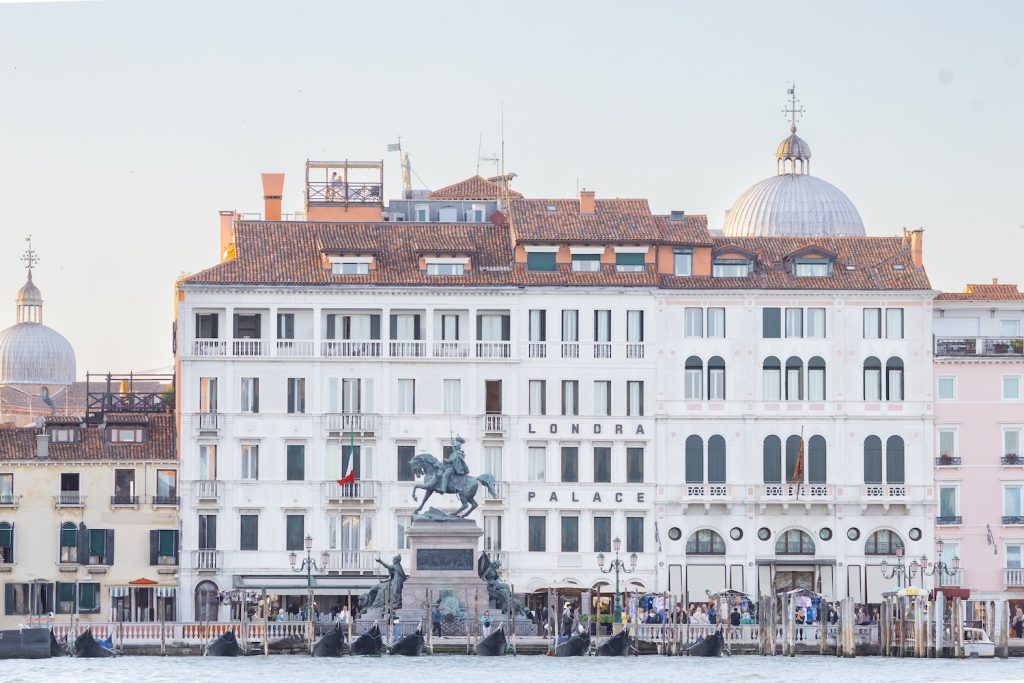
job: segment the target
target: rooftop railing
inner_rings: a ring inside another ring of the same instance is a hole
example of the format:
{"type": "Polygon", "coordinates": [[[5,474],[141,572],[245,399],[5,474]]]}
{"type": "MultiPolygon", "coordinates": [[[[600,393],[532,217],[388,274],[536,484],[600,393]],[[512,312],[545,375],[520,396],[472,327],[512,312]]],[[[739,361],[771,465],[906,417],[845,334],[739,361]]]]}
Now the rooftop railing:
{"type": "Polygon", "coordinates": [[[1008,356],[1024,358],[1024,337],[935,337],[934,353],[935,357],[975,357],[979,356],[992,357],[1008,356]]]}

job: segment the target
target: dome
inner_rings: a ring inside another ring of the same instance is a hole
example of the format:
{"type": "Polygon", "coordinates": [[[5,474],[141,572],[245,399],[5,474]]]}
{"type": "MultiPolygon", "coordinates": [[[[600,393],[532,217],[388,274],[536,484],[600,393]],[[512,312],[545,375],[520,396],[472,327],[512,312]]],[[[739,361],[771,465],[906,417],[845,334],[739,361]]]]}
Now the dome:
{"type": "Polygon", "coordinates": [[[27,393],[37,394],[44,387],[52,396],[58,389],[74,382],[76,366],[74,350],[68,340],[55,330],[40,323],[22,322],[0,332],[0,385],[10,385],[18,387],[27,393]]]}
{"type": "Polygon", "coordinates": [[[40,290],[33,283],[30,270],[28,280],[19,291],[15,301],[18,306],[27,305],[42,305],[42,298],[40,290]]]}
{"type": "Polygon", "coordinates": [[[776,151],[776,158],[778,161],[789,160],[799,160],[808,161],[812,155],[808,143],[796,135],[795,126],[791,128],[791,135],[784,139],[779,145],[776,151]]]}

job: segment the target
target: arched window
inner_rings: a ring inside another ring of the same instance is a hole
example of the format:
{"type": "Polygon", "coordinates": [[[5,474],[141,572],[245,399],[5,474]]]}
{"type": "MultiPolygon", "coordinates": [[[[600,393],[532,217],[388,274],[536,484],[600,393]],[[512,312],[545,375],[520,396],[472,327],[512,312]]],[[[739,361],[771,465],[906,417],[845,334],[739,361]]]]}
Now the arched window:
{"type": "Polygon", "coordinates": [[[863,370],[863,395],[865,401],[880,401],[882,393],[881,390],[881,364],[878,358],[874,357],[869,357],[864,361],[863,370]]]}
{"type": "Polygon", "coordinates": [[[725,361],[719,356],[712,356],[708,362],[708,400],[725,400],[726,396],[725,371],[725,361]]]}
{"type": "Polygon", "coordinates": [[[808,361],[808,384],[807,388],[808,400],[815,401],[821,401],[825,400],[826,394],[826,385],[825,362],[821,357],[815,356],[808,361]]]}
{"type": "Polygon", "coordinates": [[[813,555],[815,552],[815,545],[810,535],[803,531],[798,529],[791,529],[781,534],[777,539],[775,551],[777,555],[813,555]]]}
{"type": "Polygon", "coordinates": [[[812,484],[823,484],[827,483],[826,442],[823,436],[815,435],[808,440],[808,472],[807,481],[812,484]]]}
{"type": "Polygon", "coordinates": [[[195,590],[195,618],[199,621],[217,622],[218,618],[218,609],[219,603],[218,596],[218,588],[216,583],[207,580],[199,583],[195,590]]]}
{"type": "Polygon", "coordinates": [[[785,381],[786,385],[785,390],[786,400],[791,401],[803,400],[803,364],[800,358],[793,356],[787,359],[785,369],[785,381]]]}
{"type": "Polygon", "coordinates": [[[11,564],[14,562],[13,553],[14,546],[13,533],[13,524],[6,522],[0,522],[0,558],[4,563],[11,564]]]}
{"type": "Polygon", "coordinates": [[[865,438],[864,443],[864,484],[881,484],[883,480],[882,453],[882,443],[879,437],[872,435],[865,438]]]}
{"type": "Polygon", "coordinates": [[[786,445],[786,476],[785,481],[791,483],[802,483],[806,478],[806,453],[803,452],[803,445],[800,435],[792,435],[787,438],[786,445]]]}
{"type": "Polygon", "coordinates": [[[727,470],[726,467],[726,443],[724,438],[719,435],[713,435],[708,439],[707,458],[707,475],[708,483],[725,483],[727,470]]]}
{"type": "Polygon", "coordinates": [[[891,401],[902,401],[904,398],[904,366],[902,360],[897,357],[891,357],[886,362],[886,400],[891,401]]]}
{"type": "Polygon", "coordinates": [[[717,532],[709,529],[701,529],[693,533],[688,539],[686,545],[686,555],[724,555],[726,551],[724,540],[717,532]]]}
{"type": "Polygon", "coordinates": [[[78,546],[78,526],[72,522],[64,522],[60,528],[60,563],[76,563],[79,561],[77,552],[78,546]]]}
{"type": "Polygon", "coordinates": [[[698,400],[703,398],[702,385],[703,387],[703,362],[698,356],[690,356],[686,361],[684,367],[684,398],[691,400],[698,400]]]}
{"type": "Polygon", "coordinates": [[[763,365],[762,379],[763,385],[763,400],[768,401],[776,401],[781,400],[781,364],[778,358],[773,356],[769,356],[764,360],[763,365]]]}
{"type": "Polygon", "coordinates": [[[782,464],[781,460],[782,448],[781,441],[778,436],[770,435],[763,440],[763,480],[765,484],[778,483],[782,483],[782,464]]]}
{"type": "Polygon", "coordinates": [[[902,438],[898,436],[891,436],[887,439],[886,446],[886,482],[889,484],[901,484],[905,483],[905,473],[904,442],[902,438]]]}
{"type": "Polygon", "coordinates": [[[696,435],[690,435],[685,442],[685,475],[687,483],[695,483],[700,484],[704,483],[703,452],[703,441],[701,437],[696,435]]]}
{"type": "Polygon", "coordinates": [[[871,534],[865,542],[865,555],[895,555],[904,551],[904,543],[900,537],[896,532],[885,529],[881,529],[871,534]]]}

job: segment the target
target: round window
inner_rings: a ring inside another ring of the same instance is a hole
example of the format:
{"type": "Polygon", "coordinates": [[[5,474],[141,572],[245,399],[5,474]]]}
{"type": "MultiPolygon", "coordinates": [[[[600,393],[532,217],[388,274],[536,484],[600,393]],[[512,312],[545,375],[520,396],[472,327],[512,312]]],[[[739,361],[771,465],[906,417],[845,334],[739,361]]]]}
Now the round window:
{"type": "Polygon", "coordinates": [[[847,533],[848,540],[855,541],[860,538],[860,533],[859,529],[855,528],[850,528],[847,533]]]}
{"type": "Polygon", "coordinates": [[[820,529],[819,534],[820,539],[824,541],[828,541],[832,539],[833,533],[831,529],[827,527],[823,527],[825,528],[820,529]]]}
{"type": "Polygon", "coordinates": [[[738,541],[743,538],[743,530],[739,527],[733,527],[730,531],[730,538],[733,540],[738,541]]]}
{"type": "Polygon", "coordinates": [[[922,537],[922,533],[920,529],[915,527],[915,528],[910,529],[909,534],[909,538],[913,541],[919,541],[922,537]]]}
{"type": "Polygon", "coordinates": [[[668,535],[671,541],[677,541],[681,539],[682,534],[681,530],[677,527],[671,527],[668,532],[668,535]]]}
{"type": "Polygon", "coordinates": [[[758,538],[763,541],[768,541],[771,537],[771,531],[766,527],[761,527],[757,533],[758,538]]]}

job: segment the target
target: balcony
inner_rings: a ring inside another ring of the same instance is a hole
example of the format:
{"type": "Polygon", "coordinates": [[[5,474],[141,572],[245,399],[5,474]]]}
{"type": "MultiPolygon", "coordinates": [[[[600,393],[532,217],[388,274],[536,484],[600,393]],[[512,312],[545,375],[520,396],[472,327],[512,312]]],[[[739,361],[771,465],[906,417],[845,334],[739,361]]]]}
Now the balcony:
{"type": "Polygon", "coordinates": [[[381,340],[327,340],[321,342],[321,354],[325,357],[359,358],[364,357],[381,357],[381,340]]]}
{"type": "Polygon", "coordinates": [[[495,488],[496,492],[493,496],[484,486],[483,488],[485,501],[490,501],[501,502],[506,500],[509,495],[509,486],[507,482],[499,481],[495,481],[495,488]]]}
{"type": "Polygon", "coordinates": [[[958,515],[953,516],[936,516],[935,522],[937,526],[958,526],[962,524],[962,516],[958,515]]]}
{"type": "Polygon", "coordinates": [[[10,493],[3,494],[0,494],[0,507],[8,507],[17,508],[22,497],[21,495],[17,495],[10,493]]]}
{"type": "Polygon", "coordinates": [[[245,339],[234,339],[230,341],[231,352],[233,356],[250,357],[267,356],[270,346],[266,340],[255,338],[247,338],[245,339]]]}
{"type": "Polygon", "coordinates": [[[488,414],[481,416],[482,424],[482,429],[485,434],[498,434],[503,435],[507,433],[508,429],[508,416],[500,414],[488,414]]]}
{"type": "Polygon", "coordinates": [[[612,344],[609,342],[595,342],[593,345],[593,358],[598,359],[612,359],[612,344]]]}
{"type": "Polygon", "coordinates": [[[382,556],[381,552],[362,550],[329,550],[327,567],[328,571],[376,573],[380,567],[376,562],[377,558],[382,556]]]}
{"type": "Polygon", "coordinates": [[[197,414],[198,430],[202,432],[218,434],[222,427],[222,414],[213,412],[202,412],[197,414]]]}
{"type": "Polygon", "coordinates": [[[388,347],[390,357],[400,357],[404,358],[411,357],[415,358],[426,357],[426,342],[422,341],[390,341],[388,347]]]}
{"type": "Polygon", "coordinates": [[[378,429],[379,415],[375,413],[359,413],[344,412],[340,413],[328,413],[324,414],[325,428],[328,432],[334,432],[340,434],[356,432],[363,433],[375,433],[378,429]]]}
{"type": "Polygon", "coordinates": [[[227,355],[227,341],[218,339],[194,339],[192,345],[192,356],[223,356],[227,355]]]}
{"type": "Polygon", "coordinates": [[[79,492],[63,491],[54,498],[55,508],[80,508],[85,506],[85,496],[79,492]]]}
{"type": "Polygon", "coordinates": [[[1000,457],[1000,464],[1003,466],[1024,466],[1024,457],[1016,454],[1008,454],[1000,457]]]}
{"type": "Polygon", "coordinates": [[[952,456],[944,455],[934,459],[934,463],[936,467],[957,467],[961,466],[961,456],[952,456]]]}
{"type": "Polygon", "coordinates": [[[1003,515],[1000,522],[1004,525],[1024,525],[1024,516],[1018,515],[1003,515]]]}
{"type": "Polygon", "coordinates": [[[645,344],[642,342],[627,342],[625,348],[626,359],[641,359],[645,358],[645,344]]]}
{"type": "Polygon", "coordinates": [[[275,345],[274,354],[279,357],[286,357],[299,358],[314,357],[315,343],[313,340],[305,340],[277,339],[275,345]]]}
{"type": "Polygon", "coordinates": [[[194,497],[199,501],[219,501],[221,494],[221,482],[214,480],[203,480],[194,482],[194,497]]]}
{"type": "Polygon", "coordinates": [[[1004,568],[1004,585],[1007,587],[1019,587],[1024,586],[1024,568],[1004,568]]]}
{"type": "Polygon", "coordinates": [[[862,498],[867,499],[906,499],[907,491],[906,485],[900,484],[896,485],[876,484],[865,485],[862,489],[862,498]]]}
{"type": "Polygon", "coordinates": [[[371,480],[356,480],[356,481],[342,485],[335,481],[323,483],[323,496],[326,504],[339,504],[347,502],[374,503],[378,501],[380,497],[381,485],[379,481],[371,480]]]}
{"type": "Polygon", "coordinates": [[[511,342],[507,341],[477,341],[476,345],[476,358],[497,358],[502,359],[511,357],[511,342]]]}
{"type": "Polygon", "coordinates": [[[534,342],[532,341],[528,343],[528,358],[547,358],[548,354],[548,346],[546,342],[534,342]]]}
{"type": "Polygon", "coordinates": [[[139,503],[139,497],[130,495],[112,495],[110,501],[111,506],[118,506],[137,507],[139,503]]]}
{"type": "Polygon", "coordinates": [[[1002,357],[1006,356],[1024,358],[1024,337],[936,337],[934,345],[934,356],[939,357],[1002,357]]]}
{"type": "Polygon", "coordinates": [[[470,343],[462,341],[434,341],[432,344],[432,356],[436,358],[468,358],[470,355],[470,343]]]}
{"type": "Polygon", "coordinates": [[[192,568],[198,571],[215,571],[223,567],[223,552],[215,549],[201,549],[192,551],[192,568]]]}
{"type": "Polygon", "coordinates": [[[151,501],[153,506],[172,506],[176,507],[180,506],[180,496],[153,496],[151,501]]]}
{"type": "Polygon", "coordinates": [[[561,358],[579,358],[580,354],[580,346],[579,342],[561,342],[561,358]]]}
{"type": "Polygon", "coordinates": [[[692,501],[701,501],[709,502],[726,501],[729,497],[729,488],[726,484],[718,483],[689,483],[685,485],[684,493],[685,499],[692,501]]]}

